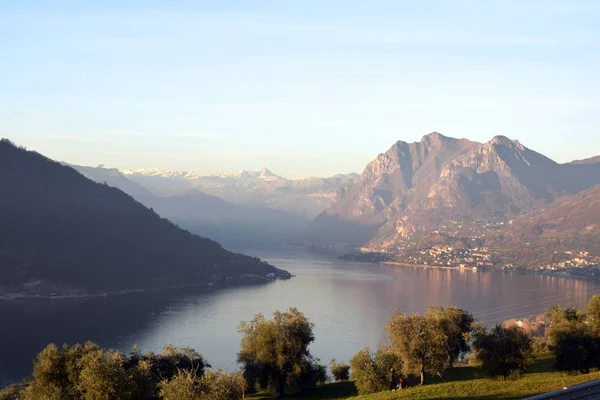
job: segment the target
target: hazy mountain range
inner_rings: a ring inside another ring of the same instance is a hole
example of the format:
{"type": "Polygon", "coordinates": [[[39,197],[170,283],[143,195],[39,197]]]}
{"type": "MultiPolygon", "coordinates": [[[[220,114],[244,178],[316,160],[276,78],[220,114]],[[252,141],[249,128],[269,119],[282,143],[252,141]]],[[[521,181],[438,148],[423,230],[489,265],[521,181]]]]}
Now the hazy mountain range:
{"type": "Polygon", "coordinates": [[[97,167],[71,166],[89,179],[120,189],[157,213],[191,231],[237,248],[305,242],[314,247],[329,247],[342,244],[348,248],[362,247],[367,251],[410,254],[436,246],[449,245],[468,248],[487,246],[496,252],[494,259],[502,263],[521,263],[525,265],[561,259],[539,250],[552,245],[556,254],[567,252],[594,252],[600,257],[598,230],[600,223],[600,207],[597,200],[600,191],[600,157],[560,164],[526,147],[518,141],[498,136],[485,143],[451,138],[434,131],[415,143],[397,142],[386,152],[379,155],[359,174],[336,175],[332,177],[290,180],[266,170],[204,176],[193,172],[174,172],[157,169],[121,171],[101,165],[97,167]]]}
{"type": "Polygon", "coordinates": [[[352,179],[354,175],[340,175],[329,178],[313,178],[302,180],[289,180],[278,176],[265,169],[257,172],[243,171],[238,174],[223,174],[201,177],[191,172],[174,172],[156,169],[146,170],[119,170],[103,166],[93,167],[69,165],[90,179],[121,189],[159,214],[196,233],[218,241],[228,247],[239,249],[251,247],[271,247],[302,239],[310,223],[305,214],[317,214],[325,209],[337,189],[352,179]],[[235,199],[234,203],[223,199],[235,199]]]}
{"type": "MultiPolygon", "coordinates": [[[[344,245],[349,248],[364,247],[370,250],[406,253],[436,245],[453,244],[475,247],[490,244],[504,250],[498,260],[531,263],[540,256],[511,245],[511,238],[522,236],[522,231],[538,232],[532,221],[546,220],[547,207],[563,215],[580,203],[572,197],[600,183],[600,157],[560,164],[504,136],[497,136],[485,143],[447,137],[435,131],[415,143],[397,142],[387,151],[368,164],[361,175],[350,174],[321,179],[289,180],[266,170],[204,176],[191,172],[173,172],[161,170],[127,170],[122,172],[100,168],[93,169],[98,173],[109,176],[91,178],[119,187],[162,215],[189,225],[191,220],[206,221],[209,214],[214,221],[227,219],[230,229],[219,236],[217,226],[222,224],[204,225],[199,232],[226,242],[230,236],[241,238],[251,230],[259,233],[258,240],[263,242],[266,232],[276,232],[275,237],[295,241],[303,234],[310,244],[318,246],[344,245]],[[293,219],[292,214],[309,218],[316,216],[309,226],[307,220],[293,219]],[[253,210],[254,220],[243,222],[253,210]],[[274,209],[285,210],[284,214],[273,214],[274,209]],[[245,224],[249,229],[238,229],[245,224]]],[[[556,235],[568,230],[572,240],[562,242],[561,249],[566,251],[585,233],[587,248],[592,248],[590,237],[595,231],[588,227],[584,229],[566,224],[548,224],[544,234],[540,233],[538,246],[547,242],[550,225],[556,235]]],[[[600,217],[593,209],[584,209],[585,220],[593,222],[600,217]]],[[[587,199],[597,193],[592,190],[587,199]]],[[[77,167],[83,173],[92,173],[77,167]]]]}
{"type": "Polygon", "coordinates": [[[266,168],[259,171],[242,171],[236,174],[220,174],[204,176],[188,171],[176,172],[159,169],[131,169],[121,171],[123,175],[133,182],[137,183],[158,195],[165,196],[182,194],[190,190],[196,190],[215,196],[232,203],[253,206],[273,208],[302,216],[311,219],[328,207],[336,190],[344,186],[358,176],[357,174],[341,174],[327,178],[312,178],[297,180],[288,179],[275,174],[266,168]]]}
{"type": "MultiPolygon", "coordinates": [[[[37,153],[18,148],[6,140],[1,140],[0,148],[0,292],[67,295],[165,287],[190,284],[206,284],[220,277],[236,279],[248,274],[255,275],[255,280],[268,279],[269,274],[286,275],[274,267],[257,259],[224,250],[217,242],[194,235],[175,226],[118,189],[91,181],[73,169],[48,159],[37,153]]],[[[122,179],[116,172],[110,170],[110,175],[130,190],[145,193],[143,189],[122,179]]]]}

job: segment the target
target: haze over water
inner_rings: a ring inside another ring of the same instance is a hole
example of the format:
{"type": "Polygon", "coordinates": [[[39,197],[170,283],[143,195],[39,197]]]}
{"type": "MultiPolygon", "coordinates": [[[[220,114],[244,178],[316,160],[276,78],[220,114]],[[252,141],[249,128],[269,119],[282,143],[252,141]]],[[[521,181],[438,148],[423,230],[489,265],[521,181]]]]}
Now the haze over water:
{"type": "Polygon", "coordinates": [[[17,380],[31,373],[31,364],[35,354],[49,342],[70,343],[92,340],[103,346],[129,351],[135,343],[144,351],[160,351],[165,344],[192,347],[204,355],[212,366],[231,370],[237,368],[236,359],[240,338],[236,328],[241,320],[250,320],[259,311],[270,317],[273,311],[294,307],[305,313],[315,325],[316,340],[311,348],[312,354],[327,363],[331,358],[347,361],[353,353],[367,345],[377,347],[387,322],[398,306],[403,312],[424,312],[429,305],[454,305],[469,310],[480,321],[489,325],[509,318],[539,314],[555,303],[584,306],[592,295],[600,290],[599,286],[590,282],[538,275],[506,274],[498,271],[488,272],[355,263],[296,252],[266,254],[254,252],[269,262],[296,275],[293,279],[262,286],[234,287],[207,293],[177,292],[152,292],[79,300],[36,300],[0,302],[0,314],[5,316],[11,328],[0,330],[0,384],[17,380]],[[67,332],[63,326],[72,326],[67,332]]]}

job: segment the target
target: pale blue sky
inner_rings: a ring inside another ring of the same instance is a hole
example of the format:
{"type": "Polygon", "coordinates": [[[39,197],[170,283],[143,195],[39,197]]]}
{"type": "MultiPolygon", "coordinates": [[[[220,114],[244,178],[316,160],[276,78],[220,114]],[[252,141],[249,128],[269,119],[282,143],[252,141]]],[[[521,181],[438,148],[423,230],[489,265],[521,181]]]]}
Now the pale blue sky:
{"type": "Polygon", "coordinates": [[[121,168],[157,167],[206,173],[267,167],[282,175],[297,177],[361,171],[367,163],[397,140],[414,141],[434,129],[449,136],[485,141],[501,133],[559,161],[600,155],[600,1],[350,1],[346,0],[260,1],[97,1],[48,1],[4,0],[0,2],[0,135],[56,159],[89,165],[102,163],[121,168]]]}

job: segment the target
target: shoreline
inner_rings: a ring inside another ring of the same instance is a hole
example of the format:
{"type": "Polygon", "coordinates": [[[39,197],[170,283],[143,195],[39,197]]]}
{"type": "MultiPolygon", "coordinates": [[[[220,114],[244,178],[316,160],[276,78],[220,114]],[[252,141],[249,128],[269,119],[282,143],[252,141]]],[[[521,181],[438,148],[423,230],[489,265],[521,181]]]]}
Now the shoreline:
{"type": "Polygon", "coordinates": [[[130,294],[135,293],[144,293],[156,291],[162,291],[178,289],[195,288],[209,289],[210,291],[227,287],[267,284],[280,280],[288,280],[295,276],[290,274],[290,278],[279,278],[249,281],[239,280],[231,282],[210,282],[185,284],[151,288],[124,289],[115,291],[99,293],[75,294],[59,294],[55,295],[47,294],[34,294],[12,293],[6,293],[0,294],[0,301],[14,301],[23,300],[46,299],[55,299],[59,300],[66,299],[87,299],[130,294]]]}
{"type": "Polygon", "coordinates": [[[384,261],[379,264],[383,264],[399,266],[408,267],[431,268],[439,269],[454,270],[462,270],[483,271],[488,269],[482,268],[478,267],[477,266],[475,270],[471,267],[467,267],[463,268],[457,267],[441,266],[421,264],[413,264],[405,263],[390,261],[384,261]]]}
{"type": "Polygon", "coordinates": [[[587,282],[600,283],[600,276],[594,277],[570,274],[566,271],[559,271],[559,270],[551,272],[547,271],[542,271],[530,269],[507,269],[484,267],[476,267],[476,269],[469,267],[462,268],[458,267],[438,266],[419,264],[413,264],[390,261],[377,262],[383,264],[406,267],[413,267],[424,268],[441,269],[461,271],[468,270],[475,272],[487,272],[496,271],[509,274],[534,275],[558,278],[578,280],[587,282]]]}

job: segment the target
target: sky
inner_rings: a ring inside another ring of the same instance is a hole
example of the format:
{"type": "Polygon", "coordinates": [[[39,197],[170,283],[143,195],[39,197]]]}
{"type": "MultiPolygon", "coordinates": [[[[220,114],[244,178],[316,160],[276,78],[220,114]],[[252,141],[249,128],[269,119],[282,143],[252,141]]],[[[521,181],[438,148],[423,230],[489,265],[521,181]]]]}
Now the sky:
{"type": "Polygon", "coordinates": [[[432,131],[482,142],[502,134],[560,162],[600,155],[600,1],[399,1],[307,0],[199,1],[105,0],[101,2],[4,0],[0,2],[0,136],[57,160],[84,165],[104,164],[119,168],[158,168],[195,171],[203,174],[265,168],[291,178],[363,171],[366,164],[399,140],[413,142],[432,131]]]}

